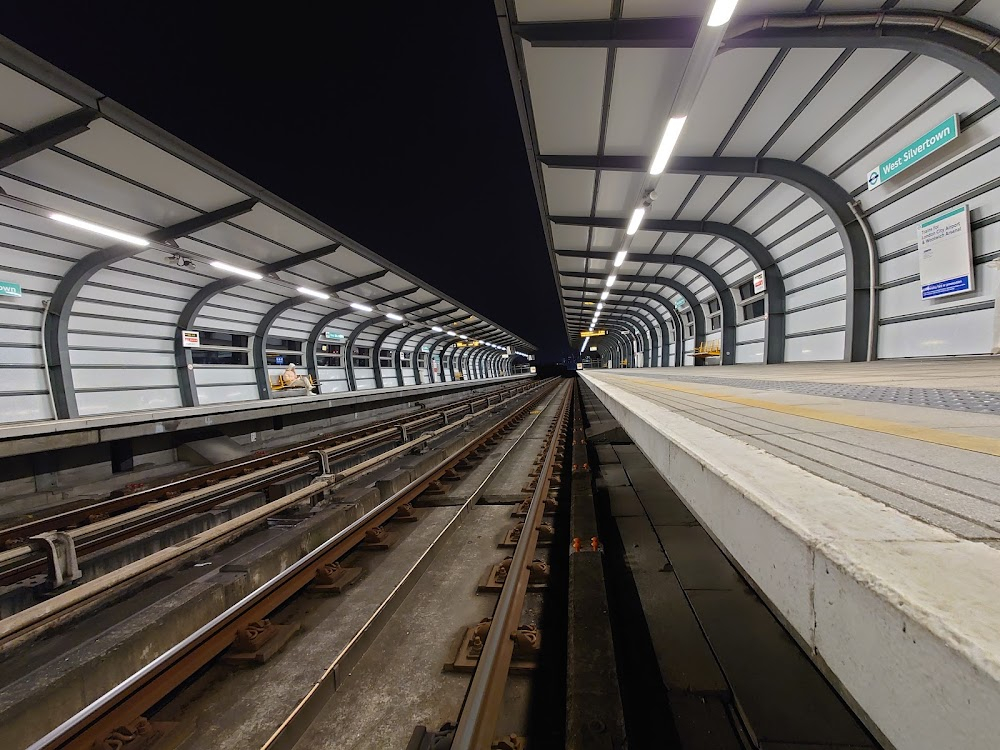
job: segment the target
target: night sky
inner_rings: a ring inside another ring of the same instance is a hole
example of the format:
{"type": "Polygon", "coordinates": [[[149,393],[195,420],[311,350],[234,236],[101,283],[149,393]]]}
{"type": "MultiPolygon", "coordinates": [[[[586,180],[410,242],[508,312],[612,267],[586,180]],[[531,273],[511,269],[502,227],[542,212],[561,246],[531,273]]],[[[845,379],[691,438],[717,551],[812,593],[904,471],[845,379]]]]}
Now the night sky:
{"type": "Polygon", "coordinates": [[[329,3],[314,12],[291,12],[296,3],[255,6],[206,2],[140,3],[6,0],[1,33],[199,149],[538,346],[540,362],[570,356],[492,2],[466,1],[437,4],[329,3]]]}

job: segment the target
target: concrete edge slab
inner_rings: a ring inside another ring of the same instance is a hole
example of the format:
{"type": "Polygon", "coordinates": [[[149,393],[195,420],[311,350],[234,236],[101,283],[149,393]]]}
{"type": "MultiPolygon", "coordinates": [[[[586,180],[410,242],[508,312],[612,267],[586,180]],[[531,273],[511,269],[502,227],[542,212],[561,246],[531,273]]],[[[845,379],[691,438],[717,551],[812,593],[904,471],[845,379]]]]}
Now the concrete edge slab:
{"type": "Polygon", "coordinates": [[[613,375],[582,374],[584,380],[743,572],[808,653],[885,744],[899,748],[993,748],[1000,725],[1000,557],[996,549],[962,539],[917,520],[615,386],[613,375]]]}

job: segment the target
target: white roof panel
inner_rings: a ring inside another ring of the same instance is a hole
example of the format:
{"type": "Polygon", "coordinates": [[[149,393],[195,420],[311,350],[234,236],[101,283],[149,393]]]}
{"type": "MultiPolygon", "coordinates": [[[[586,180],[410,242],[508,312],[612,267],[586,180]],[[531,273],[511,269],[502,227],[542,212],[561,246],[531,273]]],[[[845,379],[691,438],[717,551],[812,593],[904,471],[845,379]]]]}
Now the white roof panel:
{"type": "Polygon", "coordinates": [[[589,215],[593,199],[595,172],[587,170],[553,168],[543,165],[542,172],[545,185],[546,198],[551,212],[557,215],[589,215]]]}
{"type": "Polygon", "coordinates": [[[0,90],[3,94],[0,98],[0,123],[20,131],[24,131],[79,109],[78,105],[48,88],[37,83],[5,65],[0,65],[0,90]]]}
{"type": "Polygon", "coordinates": [[[604,150],[606,154],[620,154],[651,153],[661,136],[667,113],[680,81],[689,56],[689,49],[622,49],[617,51],[604,150]]]}
{"type": "Polygon", "coordinates": [[[530,22],[564,20],[585,20],[608,19],[611,12],[612,0],[573,0],[572,4],[563,0],[516,0],[517,21],[522,22],[530,22]]]}

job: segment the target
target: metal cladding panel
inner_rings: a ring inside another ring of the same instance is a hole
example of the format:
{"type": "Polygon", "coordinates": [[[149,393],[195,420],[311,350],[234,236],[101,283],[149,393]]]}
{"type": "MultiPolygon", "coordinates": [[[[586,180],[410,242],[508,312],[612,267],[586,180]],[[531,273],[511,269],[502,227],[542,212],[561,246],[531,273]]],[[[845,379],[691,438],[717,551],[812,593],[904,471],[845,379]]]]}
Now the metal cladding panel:
{"type": "Polygon", "coordinates": [[[763,340],[765,331],[763,320],[758,320],[750,323],[737,325],[737,343],[742,342],[756,340],[763,340]]]}
{"type": "Polygon", "coordinates": [[[703,219],[719,201],[735,181],[734,177],[716,176],[707,176],[700,183],[698,189],[676,217],[676,219],[698,221],[703,219]]]}
{"type": "Polygon", "coordinates": [[[688,116],[689,127],[684,128],[674,153],[679,156],[701,156],[715,153],[733,122],[777,53],[775,49],[749,49],[732,52],[716,57],[688,116]]]}
{"type": "MultiPolygon", "coordinates": [[[[788,296],[791,297],[795,290],[806,285],[837,273],[844,273],[846,265],[845,259],[842,254],[820,264],[796,273],[787,283],[788,296]]],[[[807,304],[817,298],[799,297],[795,305],[807,304]]],[[[786,306],[789,306],[786,300],[786,306]]]]}
{"type": "Polygon", "coordinates": [[[135,321],[124,317],[112,320],[107,318],[97,317],[90,318],[77,315],[72,315],[69,322],[69,330],[103,333],[124,338],[130,335],[155,335],[165,338],[172,339],[176,332],[176,326],[156,323],[149,321],[135,321]]]}
{"type": "Polygon", "coordinates": [[[795,206],[790,206],[761,230],[756,236],[764,245],[777,252],[783,245],[788,246],[796,241],[800,244],[806,240],[834,227],[831,219],[815,201],[807,199],[795,206]]]}
{"type": "MultiPolygon", "coordinates": [[[[118,369],[129,366],[145,368],[168,368],[172,371],[175,365],[171,345],[162,346],[163,351],[137,351],[133,349],[111,350],[113,338],[109,337],[102,341],[101,350],[86,350],[74,349],[72,354],[73,364],[79,367],[97,367],[118,369]]],[[[136,343],[142,344],[145,349],[160,348],[148,344],[156,345],[162,342],[144,340],[136,343]]],[[[175,379],[170,384],[175,384],[175,379]]]]}
{"type": "Polygon", "coordinates": [[[754,342],[756,343],[737,344],[735,358],[737,364],[748,363],[759,364],[763,362],[764,352],[764,342],[754,342]]]}
{"type": "Polygon", "coordinates": [[[749,276],[751,276],[758,270],[751,260],[743,260],[745,261],[736,266],[731,270],[725,273],[724,277],[726,281],[731,287],[736,285],[749,276]]]}
{"type": "Polygon", "coordinates": [[[577,0],[570,5],[563,0],[516,0],[516,6],[517,20],[523,22],[533,22],[566,19],[579,20],[589,20],[606,19],[610,17],[612,0],[577,0]]]}
{"type": "Polygon", "coordinates": [[[609,107],[605,145],[605,153],[625,155],[648,152],[655,147],[662,134],[665,116],[679,84],[690,53],[688,49],[622,49],[617,51],[609,107]]]}
{"type": "Polygon", "coordinates": [[[843,246],[838,235],[835,233],[817,241],[811,242],[801,247],[792,249],[782,254],[775,253],[780,271],[786,280],[786,286],[791,284],[790,276],[794,275],[797,270],[835,253],[843,253],[843,246]]]}
{"type": "Polygon", "coordinates": [[[786,297],[786,309],[793,309],[820,300],[829,299],[846,294],[846,282],[845,277],[841,276],[798,292],[789,293],[786,297]]]}
{"type": "MultiPolygon", "coordinates": [[[[671,219],[679,209],[686,196],[698,181],[698,176],[694,175],[664,173],[662,177],[658,193],[662,193],[653,204],[649,212],[649,217],[657,219],[671,219]]],[[[604,175],[615,173],[603,172],[601,180],[605,179],[604,175]]],[[[628,215],[626,211],[623,215],[628,215]]]]}
{"type": "Polygon", "coordinates": [[[597,154],[601,115],[602,93],[608,51],[600,48],[555,48],[533,47],[525,42],[522,46],[525,63],[530,75],[531,103],[541,152],[551,154],[597,154]],[[571,118],[564,117],[567,112],[574,113],[571,118]]]}
{"type": "Polygon", "coordinates": [[[329,239],[309,228],[266,205],[258,204],[253,210],[232,219],[231,223],[257,234],[266,237],[275,243],[294,250],[305,251],[325,246],[330,243],[329,239]]]}
{"type": "Polygon", "coordinates": [[[842,360],[844,352],[844,332],[832,332],[823,334],[789,338],[786,342],[786,360],[790,362],[807,361],[842,360]]]}
{"type": "Polygon", "coordinates": [[[0,65],[0,89],[5,93],[0,99],[0,123],[20,131],[28,130],[79,109],[79,105],[47,88],[5,65],[0,65]]]}
{"type": "MultiPolygon", "coordinates": [[[[224,221],[190,235],[195,240],[214,249],[207,252],[209,256],[237,266],[243,265],[249,262],[255,265],[262,263],[271,263],[287,258],[290,254],[289,249],[224,221]]],[[[177,240],[179,246],[183,249],[189,240],[182,238],[177,240]]],[[[197,250],[197,245],[192,246],[197,250]]],[[[254,211],[259,209],[255,206],[254,211]]]]}
{"type": "Polygon", "coordinates": [[[383,387],[393,387],[397,385],[395,368],[380,368],[380,370],[383,382],[383,387]]]}
{"type": "Polygon", "coordinates": [[[73,371],[74,382],[78,392],[93,389],[105,390],[109,389],[142,387],[146,388],[157,387],[175,388],[177,384],[176,375],[174,369],[142,368],[118,366],[119,367],[92,367],[88,368],[76,367],[73,371]]]}
{"type": "MultiPolygon", "coordinates": [[[[826,49],[791,49],[788,53],[722,153],[725,156],[741,156],[759,153],[775,133],[775,124],[785,121],[840,54],[840,50],[826,49]]],[[[736,55],[735,51],[726,54],[736,55]]]]}
{"type": "Polygon", "coordinates": [[[958,315],[879,325],[878,357],[888,358],[921,356],[947,356],[976,354],[991,350],[994,309],[985,309],[958,315]]]}
{"type": "MultiPolygon", "coordinates": [[[[200,387],[207,386],[252,385],[256,388],[254,370],[250,365],[244,366],[203,365],[194,367],[195,383],[200,387]]],[[[253,397],[256,398],[256,389],[253,397]]]]}
{"type": "MultiPolygon", "coordinates": [[[[175,224],[199,215],[198,211],[146,189],[140,188],[118,177],[63,154],[51,150],[37,153],[6,168],[5,173],[32,181],[40,185],[74,197],[82,201],[92,202],[121,212],[133,220],[146,223],[150,229],[175,224]]],[[[86,216],[89,207],[80,207],[80,215],[86,216]]],[[[89,240],[93,239],[93,235],[80,234],[89,240]]]]}
{"type": "Polygon", "coordinates": [[[237,203],[247,196],[177,157],[105,119],[99,119],[92,123],[87,131],[60,145],[65,150],[158,191],[178,199],[203,211],[237,203]]]}
{"type": "Polygon", "coordinates": [[[846,302],[841,300],[795,312],[786,314],[786,332],[788,335],[836,327],[845,325],[846,317],[846,302]]]}
{"type": "Polygon", "coordinates": [[[742,177],[735,186],[733,190],[712,214],[711,219],[724,223],[732,223],[755,200],[774,183],[770,180],[756,177],[742,177]]]}
{"type": "Polygon", "coordinates": [[[47,395],[41,394],[27,395],[23,394],[9,395],[0,394],[0,423],[12,423],[34,421],[52,418],[52,413],[47,395]]]}
{"type": "MultiPolygon", "coordinates": [[[[821,95],[812,100],[768,152],[768,156],[797,159],[834,123],[840,118],[895,65],[904,57],[905,53],[894,50],[858,50],[839,68],[824,88],[821,95]]],[[[726,56],[738,54],[733,51],[726,56]]]]}
{"type": "Polygon", "coordinates": [[[222,384],[218,385],[198,385],[198,400],[203,404],[212,404],[254,400],[258,400],[257,384],[248,385],[230,384],[222,384]]]}
{"type": "Polygon", "coordinates": [[[550,227],[553,239],[554,246],[559,249],[582,250],[586,250],[588,246],[588,231],[587,227],[572,226],[550,223],[550,227]]]}
{"type": "MultiPolygon", "coordinates": [[[[18,365],[16,377],[8,377],[0,387],[0,392],[7,393],[16,393],[35,392],[45,394],[47,388],[44,371],[39,362],[34,361],[26,362],[14,362],[5,360],[3,365],[18,365]]],[[[25,353],[32,354],[36,350],[24,349],[25,353]]]]}
{"type": "MultiPolygon", "coordinates": [[[[921,295],[920,281],[917,277],[908,283],[884,289],[879,296],[880,314],[881,319],[918,313],[932,314],[981,302],[988,303],[995,300],[998,281],[1000,281],[1000,271],[985,264],[979,264],[974,267],[975,283],[975,290],[968,293],[952,296],[936,300],[922,300],[921,295]]],[[[968,325],[967,321],[961,320],[964,314],[947,316],[957,335],[961,335],[961,329],[968,325]]],[[[907,356],[918,356],[914,354],[907,356]]]]}
{"type": "Polygon", "coordinates": [[[85,416],[152,409],[175,408],[181,406],[179,389],[144,389],[140,388],[135,390],[112,389],[96,391],[78,392],[78,402],[81,415],[85,416]]]}
{"type": "Polygon", "coordinates": [[[101,359],[104,355],[117,349],[124,356],[130,356],[130,352],[141,350],[160,352],[173,352],[174,328],[169,336],[152,337],[148,336],[136,337],[124,337],[116,333],[99,334],[70,332],[68,337],[69,348],[74,351],[74,361],[83,364],[97,364],[103,361],[114,361],[101,359]]]}

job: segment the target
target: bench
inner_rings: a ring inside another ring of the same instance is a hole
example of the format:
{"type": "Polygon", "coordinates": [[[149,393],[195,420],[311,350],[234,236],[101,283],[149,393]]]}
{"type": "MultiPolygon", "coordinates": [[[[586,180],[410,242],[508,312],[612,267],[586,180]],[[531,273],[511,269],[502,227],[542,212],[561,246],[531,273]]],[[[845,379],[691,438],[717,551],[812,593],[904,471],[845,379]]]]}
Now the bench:
{"type": "MultiPolygon", "coordinates": [[[[280,375],[273,378],[270,382],[271,391],[296,390],[301,387],[299,386],[291,387],[287,386],[283,383],[280,375]]],[[[316,388],[317,394],[319,391],[315,378],[310,374],[308,378],[313,387],[316,388]]]]}

